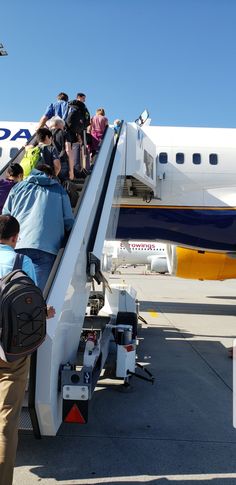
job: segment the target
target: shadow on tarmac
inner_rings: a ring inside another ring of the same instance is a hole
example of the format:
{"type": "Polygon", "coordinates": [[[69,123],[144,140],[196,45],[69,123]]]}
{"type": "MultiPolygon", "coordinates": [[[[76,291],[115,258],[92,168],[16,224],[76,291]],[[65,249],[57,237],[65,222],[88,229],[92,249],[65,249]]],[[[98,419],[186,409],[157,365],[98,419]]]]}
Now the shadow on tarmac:
{"type": "Polygon", "coordinates": [[[139,301],[140,307],[140,311],[146,312],[149,311],[156,311],[161,313],[190,314],[215,315],[230,316],[236,316],[236,305],[213,304],[191,303],[178,302],[148,301],[139,301]]]}
{"type": "Polygon", "coordinates": [[[206,298],[219,299],[235,300],[236,300],[236,296],[227,296],[223,295],[225,296],[206,296],[206,298]]]}
{"type": "MultiPolygon", "coordinates": [[[[71,480],[74,485],[107,483],[111,485],[130,484],[207,485],[236,485],[236,433],[232,426],[232,392],[228,383],[232,378],[232,362],[227,357],[227,351],[219,341],[187,341],[193,334],[180,332],[172,327],[152,326],[141,329],[140,337],[144,339],[139,346],[138,361],[149,367],[156,377],[154,386],[133,377],[129,392],[122,392],[122,384],[114,385],[114,381],[99,381],[98,389],[93,398],[90,409],[89,423],[83,426],[73,425],[62,425],[56,438],[45,437],[38,441],[28,434],[21,433],[19,443],[16,467],[28,467],[27,479],[14,481],[15,485],[30,485],[39,481],[43,485],[50,479],[63,484],[71,480]],[[209,474],[217,475],[217,478],[209,478],[209,474]],[[235,473],[234,477],[226,476],[235,473]]],[[[164,304],[153,302],[141,302],[142,311],[155,305],[157,310],[164,304]]],[[[187,312],[186,305],[174,303],[176,312],[176,307],[187,312]]],[[[199,305],[199,310],[204,309],[207,305],[199,305]]],[[[221,305],[212,305],[215,310],[221,305]]]]}

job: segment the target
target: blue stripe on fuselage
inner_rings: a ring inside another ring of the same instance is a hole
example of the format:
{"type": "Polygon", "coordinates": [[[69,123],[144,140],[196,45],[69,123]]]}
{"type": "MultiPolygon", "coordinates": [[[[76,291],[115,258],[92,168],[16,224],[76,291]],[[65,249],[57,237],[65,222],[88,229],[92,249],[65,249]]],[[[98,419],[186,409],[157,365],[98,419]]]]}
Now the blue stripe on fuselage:
{"type": "Polygon", "coordinates": [[[145,207],[141,206],[121,206],[119,216],[116,239],[121,240],[162,240],[174,242],[180,245],[186,245],[200,247],[207,249],[217,250],[236,251],[236,208],[189,208],[170,207],[150,206],[145,207]]]}

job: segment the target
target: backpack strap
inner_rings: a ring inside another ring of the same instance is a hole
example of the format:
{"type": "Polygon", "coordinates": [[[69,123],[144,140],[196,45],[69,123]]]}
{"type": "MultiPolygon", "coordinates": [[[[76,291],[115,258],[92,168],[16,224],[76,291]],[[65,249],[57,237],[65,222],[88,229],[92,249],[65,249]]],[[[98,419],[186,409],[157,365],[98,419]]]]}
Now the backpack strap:
{"type": "Polygon", "coordinates": [[[23,254],[17,253],[15,259],[14,264],[12,270],[13,271],[17,270],[22,269],[24,256],[23,254]]]}
{"type": "MultiPolygon", "coordinates": [[[[22,254],[16,253],[16,255],[12,271],[2,278],[0,279],[4,279],[4,286],[9,282],[11,281],[12,277],[16,275],[21,268],[22,270],[24,255],[22,254]]],[[[0,313],[0,329],[1,327],[1,311],[0,313]]],[[[24,271],[22,272],[26,274],[24,271]]],[[[3,286],[2,287],[3,289],[3,286]]]]}

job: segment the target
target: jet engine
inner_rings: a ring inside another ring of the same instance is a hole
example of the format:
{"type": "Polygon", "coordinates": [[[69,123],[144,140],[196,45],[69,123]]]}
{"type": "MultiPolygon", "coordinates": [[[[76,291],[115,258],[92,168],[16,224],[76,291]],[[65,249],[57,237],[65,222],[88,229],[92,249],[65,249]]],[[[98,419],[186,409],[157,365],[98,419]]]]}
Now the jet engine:
{"type": "Polygon", "coordinates": [[[159,256],[155,255],[157,256],[150,256],[146,259],[148,260],[147,268],[154,272],[160,273],[164,273],[168,272],[167,260],[166,256],[159,256]]]}
{"type": "Polygon", "coordinates": [[[204,251],[205,250],[195,250],[176,246],[168,244],[167,247],[167,258],[168,270],[172,276],[173,275],[184,278],[206,280],[221,280],[233,278],[236,278],[236,259],[234,254],[221,253],[204,251]]]}

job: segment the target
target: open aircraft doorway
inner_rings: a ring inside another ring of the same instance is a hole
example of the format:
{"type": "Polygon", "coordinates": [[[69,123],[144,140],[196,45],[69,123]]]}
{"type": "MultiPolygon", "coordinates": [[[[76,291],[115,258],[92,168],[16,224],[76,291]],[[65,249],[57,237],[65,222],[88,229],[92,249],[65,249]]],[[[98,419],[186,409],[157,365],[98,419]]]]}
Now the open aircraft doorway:
{"type": "Polygon", "coordinates": [[[145,109],[135,121],[136,124],[141,127],[141,126],[145,125],[143,124],[149,125],[151,121],[151,118],[149,117],[149,113],[147,109],[145,109]]]}

